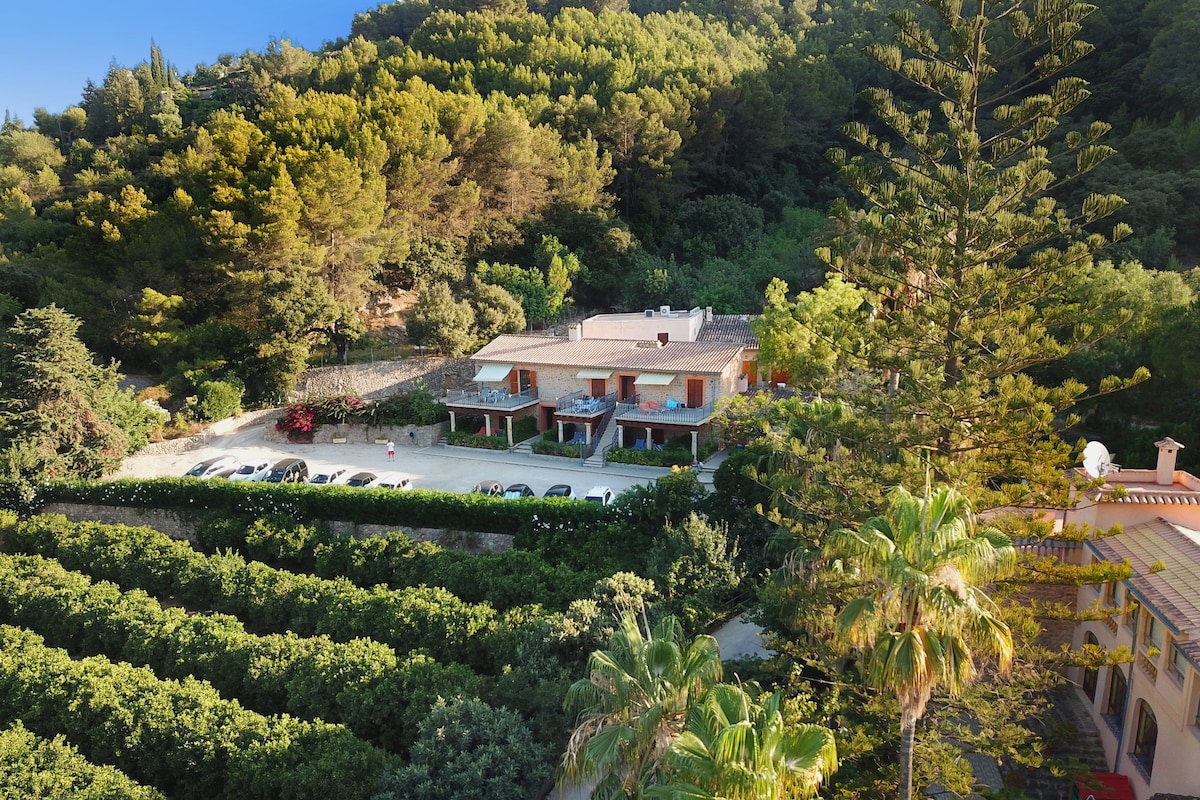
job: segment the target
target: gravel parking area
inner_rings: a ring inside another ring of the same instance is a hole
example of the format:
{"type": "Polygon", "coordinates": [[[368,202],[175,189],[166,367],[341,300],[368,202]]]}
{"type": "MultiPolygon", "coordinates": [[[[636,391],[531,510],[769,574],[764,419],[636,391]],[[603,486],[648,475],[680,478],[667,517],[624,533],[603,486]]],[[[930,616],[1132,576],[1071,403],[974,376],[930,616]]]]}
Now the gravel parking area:
{"type": "Polygon", "coordinates": [[[580,497],[595,485],[606,485],[618,493],[632,486],[651,483],[669,470],[662,468],[612,464],[603,468],[585,467],[577,461],[549,456],[442,446],[415,448],[398,441],[395,461],[389,463],[385,446],[370,444],[279,444],[266,441],[261,421],[251,421],[226,433],[214,432],[189,440],[155,445],[129,458],[115,477],[144,477],[181,476],[197,462],[218,455],[232,455],[243,463],[261,460],[274,462],[287,457],[298,457],[307,460],[310,473],[327,466],[343,466],[351,471],[398,472],[413,477],[414,488],[422,488],[466,492],[483,479],[494,479],[507,486],[513,483],[527,483],[539,497],[553,484],[568,483],[580,497]]]}

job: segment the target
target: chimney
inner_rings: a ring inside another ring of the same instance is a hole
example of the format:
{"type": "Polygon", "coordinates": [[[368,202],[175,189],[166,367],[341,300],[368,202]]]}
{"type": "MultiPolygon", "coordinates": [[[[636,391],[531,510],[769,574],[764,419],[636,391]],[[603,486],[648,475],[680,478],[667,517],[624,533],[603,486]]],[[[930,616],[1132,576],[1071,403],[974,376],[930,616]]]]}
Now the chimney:
{"type": "Polygon", "coordinates": [[[1174,475],[1176,467],[1176,453],[1185,447],[1168,437],[1154,443],[1158,451],[1156,474],[1156,484],[1161,485],[1172,485],[1174,481],[1174,475]]]}
{"type": "Polygon", "coordinates": [[[669,340],[669,332],[660,332],[657,334],[657,338],[660,347],[666,344],[669,340]]]}
{"type": "Polygon", "coordinates": [[[582,339],[582,327],[580,323],[575,323],[568,326],[568,340],[574,342],[582,339]]]}
{"type": "Polygon", "coordinates": [[[705,321],[711,321],[713,318],[713,308],[710,306],[706,306],[704,312],[704,317],[705,321]]]}

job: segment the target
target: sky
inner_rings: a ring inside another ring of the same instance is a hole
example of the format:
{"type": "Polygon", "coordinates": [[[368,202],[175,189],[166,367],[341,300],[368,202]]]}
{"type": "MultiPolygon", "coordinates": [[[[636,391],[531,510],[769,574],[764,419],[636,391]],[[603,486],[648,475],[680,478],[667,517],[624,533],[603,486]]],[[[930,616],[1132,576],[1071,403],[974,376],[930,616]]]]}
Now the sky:
{"type": "Polygon", "coordinates": [[[324,42],[347,36],[355,13],[375,8],[386,0],[271,0],[153,0],[0,0],[0,108],[32,127],[34,107],[43,107],[55,114],[79,102],[88,78],[101,85],[111,63],[130,68],[149,59],[151,39],[181,75],[191,72],[198,63],[213,64],[222,53],[240,54],[248,50],[263,51],[272,38],[286,39],[309,50],[318,50],[324,42]]]}

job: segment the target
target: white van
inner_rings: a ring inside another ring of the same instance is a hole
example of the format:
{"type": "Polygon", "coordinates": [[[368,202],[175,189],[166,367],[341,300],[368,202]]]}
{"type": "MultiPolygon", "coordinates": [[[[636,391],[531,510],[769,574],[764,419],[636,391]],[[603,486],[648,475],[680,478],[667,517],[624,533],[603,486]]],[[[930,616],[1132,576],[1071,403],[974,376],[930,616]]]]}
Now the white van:
{"type": "Polygon", "coordinates": [[[375,482],[371,484],[371,488],[389,489],[406,491],[412,489],[412,478],[402,474],[393,472],[381,475],[375,482]]]}

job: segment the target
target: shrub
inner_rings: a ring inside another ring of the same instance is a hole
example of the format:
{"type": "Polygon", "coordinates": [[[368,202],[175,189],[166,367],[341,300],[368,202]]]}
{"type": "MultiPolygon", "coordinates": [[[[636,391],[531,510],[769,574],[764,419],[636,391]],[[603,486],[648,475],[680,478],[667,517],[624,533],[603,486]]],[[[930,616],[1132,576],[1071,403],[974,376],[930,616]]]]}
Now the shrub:
{"type": "Polygon", "coordinates": [[[607,460],[616,463],[666,467],[691,465],[694,460],[690,449],[684,450],[674,448],[659,450],[637,450],[629,448],[613,448],[607,451],[607,460]]]}
{"type": "Polygon", "coordinates": [[[214,688],[190,678],[179,682],[159,679],[150,670],[93,656],[74,662],[65,651],[46,647],[41,636],[3,624],[0,635],[0,718],[21,718],[34,733],[62,732],[92,762],[110,763],[136,780],[153,785],[178,800],[209,800],[215,797],[237,797],[246,800],[368,798],[381,772],[396,759],[357,738],[340,726],[302,721],[287,716],[267,717],[243,709],[238,703],[223,699],[214,688]]]}
{"type": "Polygon", "coordinates": [[[369,403],[356,395],[350,394],[343,394],[317,398],[310,401],[317,423],[344,423],[351,419],[365,418],[369,410],[369,403]]]}
{"type": "Polygon", "coordinates": [[[537,454],[559,456],[571,458],[580,458],[580,446],[563,442],[540,440],[533,443],[531,446],[532,451],[537,454]]]}
{"type": "Polygon", "coordinates": [[[189,414],[196,419],[210,422],[225,419],[233,416],[240,412],[244,389],[224,381],[205,381],[197,387],[194,399],[189,399],[188,408],[189,414]]]}
{"type": "Polygon", "coordinates": [[[277,431],[286,433],[288,440],[294,442],[312,442],[314,431],[319,427],[315,410],[311,405],[297,404],[288,407],[285,412],[285,416],[276,422],[275,427],[277,431]]]}
{"type": "Polygon", "coordinates": [[[547,755],[533,738],[528,727],[519,715],[505,708],[494,708],[479,700],[459,698],[447,702],[440,699],[420,728],[420,735],[412,750],[410,765],[384,773],[382,790],[373,800],[522,800],[537,795],[539,787],[551,775],[547,755]]]}
{"type": "Polygon", "coordinates": [[[373,409],[374,425],[429,425],[449,420],[449,412],[445,405],[436,399],[428,389],[419,385],[399,395],[380,401],[373,409]]]}
{"type": "Polygon", "coordinates": [[[455,431],[447,434],[447,443],[454,446],[470,447],[479,449],[500,450],[505,450],[509,449],[507,433],[489,436],[480,435],[466,431],[455,431]]]}
{"type": "Polygon", "coordinates": [[[0,798],[71,798],[75,800],[164,800],[164,796],[155,789],[139,785],[112,766],[97,766],[90,763],[59,734],[51,740],[39,737],[31,732],[18,720],[9,728],[0,732],[0,798]]]}

